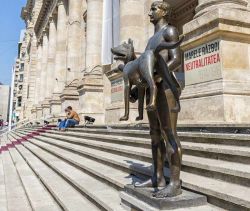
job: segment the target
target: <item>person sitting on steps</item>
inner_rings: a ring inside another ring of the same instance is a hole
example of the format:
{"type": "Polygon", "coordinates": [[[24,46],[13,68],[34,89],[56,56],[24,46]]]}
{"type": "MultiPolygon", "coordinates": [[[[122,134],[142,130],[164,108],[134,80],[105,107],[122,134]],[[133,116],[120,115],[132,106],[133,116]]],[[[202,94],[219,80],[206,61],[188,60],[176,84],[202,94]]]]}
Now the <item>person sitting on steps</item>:
{"type": "Polygon", "coordinates": [[[64,120],[60,122],[59,126],[59,130],[64,131],[65,131],[66,128],[76,126],[74,125],[79,125],[80,119],[78,114],[74,111],[73,110],[71,106],[69,106],[65,109],[66,115],[67,113],[67,118],[64,120]]]}

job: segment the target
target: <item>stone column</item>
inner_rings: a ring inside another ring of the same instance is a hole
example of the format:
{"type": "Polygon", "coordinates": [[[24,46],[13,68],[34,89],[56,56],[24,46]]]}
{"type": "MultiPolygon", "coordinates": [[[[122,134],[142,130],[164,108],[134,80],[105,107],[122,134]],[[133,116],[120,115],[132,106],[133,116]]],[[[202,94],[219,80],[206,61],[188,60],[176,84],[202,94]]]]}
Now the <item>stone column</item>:
{"type": "MultiPolygon", "coordinates": [[[[77,105],[79,100],[79,94],[77,91],[77,83],[80,77],[81,71],[80,61],[81,57],[81,47],[82,27],[82,23],[83,17],[82,19],[83,14],[82,9],[82,0],[76,0],[72,1],[73,0],[69,1],[69,10],[68,31],[67,54],[67,82],[68,86],[64,89],[62,94],[61,96],[62,106],[65,107],[69,105],[77,105]]],[[[77,108],[74,109],[78,109],[78,106],[77,108]]]]}
{"type": "Polygon", "coordinates": [[[57,24],[57,35],[56,48],[55,67],[54,79],[55,77],[53,95],[51,102],[50,100],[51,108],[51,114],[53,115],[57,115],[61,113],[61,105],[60,96],[65,86],[66,80],[66,63],[67,59],[66,54],[67,29],[67,22],[66,5],[66,1],[64,0],[59,0],[58,3],[57,24]]]}
{"type": "Polygon", "coordinates": [[[130,38],[134,41],[135,51],[137,52],[141,52],[144,50],[145,46],[145,41],[144,36],[145,38],[145,33],[144,16],[143,16],[145,9],[145,1],[143,0],[136,0],[138,1],[130,0],[121,0],[120,3],[120,38],[121,42],[126,41],[130,38]]]}
{"type": "Polygon", "coordinates": [[[82,20],[82,24],[80,25],[82,25],[81,34],[81,61],[80,59],[81,63],[81,71],[83,71],[86,67],[86,45],[87,47],[86,40],[86,24],[85,20],[82,20]]]}
{"type": "Polygon", "coordinates": [[[186,87],[182,95],[182,109],[179,119],[179,123],[190,124],[194,123],[203,125],[216,124],[243,124],[249,122],[250,115],[250,77],[249,73],[250,55],[249,49],[250,37],[250,30],[248,26],[250,21],[250,13],[247,9],[248,0],[199,0],[199,4],[196,9],[196,13],[194,20],[183,26],[183,32],[186,36],[185,41],[182,45],[184,53],[184,64],[186,83],[186,87]]]}
{"type": "Polygon", "coordinates": [[[40,92],[41,98],[41,102],[43,113],[43,117],[47,116],[49,113],[50,109],[49,103],[46,98],[47,82],[48,77],[47,74],[48,55],[48,34],[47,30],[45,30],[43,36],[43,47],[42,60],[42,64],[41,81],[41,87],[40,92]]]}
{"type": "Polygon", "coordinates": [[[39,119],[42,117],[42,109],[41,105],[39,105],[40,92],[41,88],[41,79],[42,63],[42,52],[43,48],[41,43],[38,44],[37,53],[37,58],[36,75],[36,82],[35,97],[36,113],[36,118],[39,119]]]}
{"type": "Polygon", "coordinates": [[[29,64],[28,82],[28,86],[27,101],[25,110],[26,114],[26,118],[34,119],[35,117],[35,95],[36,77],[37,58],[37,39],[32,26],[31,28],[29,28],[30,37],[29,64]]]}
{"type": "Polygon", "coordinates": [[[103,0],[88,0],[87,5],[87,42],[86,63],[86,67],[89,69],[101,64],[101,54],[102,34],[102,16],[103,4],[103,0]]]}
{"type": "Polygon", "coordinates": [[[38,101],[42,102],[45,98],[46,88],[46,79],[47,79],[46,75],[47,67],[48,51],[48,36],[47,31],[45,31],[43,32],[42,45],[42,56],[41,73],[41,83],[40,96],[40,100],[38,101]]]}
{"type": "Polygon", "coordinates": [[[48,53],[47,70],[46,93],[46,97],[49,101],[51,99],[53,92],[53,88],[55,83],[54,70],[55,65],[56,47],[56,27],[55,18],[52,16],[49,21],[49,34],[48,53]]]}
{"type": "Polygon", "coordinates": [[[84,73],[84,78],[80,82],[78,87],[78,91],[80,96],[80,116],[88,115],[94,117],[98,122],[96,123],[104,123],[104,106],[103,83],[103,79],[101,63],[102,41],[102,18],[103,4],[103,0],[87,0],[87,34],[86,41],[87,45],[86,50],[86,70],[84,73]]]}
{"type": "Polygon", "coordinates": [[[81,26],[83,17],[82,6],[82,0],[76,0],[72,1],[73,0],[69,1],[69,12],[68,29],[68,33],[67,64],[68,71],[67,76],[67,82],[72,82],[72,81],[80,76],[80,71],[81,71],[80,67],[81,51],[81,41],[82,33],[81,26]]]}

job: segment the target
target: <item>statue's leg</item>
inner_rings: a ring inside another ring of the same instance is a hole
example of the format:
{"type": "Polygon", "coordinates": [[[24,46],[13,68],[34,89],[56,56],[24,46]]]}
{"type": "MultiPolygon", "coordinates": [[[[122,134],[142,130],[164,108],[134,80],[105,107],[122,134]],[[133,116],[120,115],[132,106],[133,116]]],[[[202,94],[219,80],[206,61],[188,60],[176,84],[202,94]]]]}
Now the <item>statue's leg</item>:
{"type": "Polygon", "coordinates": [[[170,111],[178,113],[179,112],[181,107],[180,106],[180,98],[181,90],[177,88],[180,88],[178,82],[172,77],[172,73],[170,73],[167,65],[165,61],[161,55],[159,55],[158,58],[158,60],[160,67],[158,70],[162,76],[164,84],[165,82],[167,86],[168,85],[174,96],[177,102],[176,106],[170,111]]]}
{"type": "Polygon", "coordinates": [[[125,112],[124,116],[120,118],[120,121],[127,121],[129,118],[129,102],[130,96],[131,84],[127,75],[125,75],[124,78],[124,98],[125,108],[125,112]]]}
{"type": "Polygon", "coordinates": [[[144,53],[140,58],[139,67],[140,72],[142,76],[146,81],[149,87],[150,91],[150,99],[147,105],[146,109],[150,111],[152,110],[152,111],[156,110],[156,102],[157,88],[154,79],[154,75],[155,57],[153,51],[149,51],[149,50],[145,52],[144,53]]]}
{"type": "Polygon", "coordinates": [[[162,190],[153,195],[158,198],[169,197],[173,197],[181,194],[181,183],[180,178],[181,162],[182,158],[180,142],[178,138],[176,129],[178,113],[171,112],[172,108],[176,107],[176,101],[174,96],[170,89],[165,89],[164,84],[160,83],[158,87],[157,109],[158,113],[158,117],[160,121],[162,136],[166,142],[166,156],[168,159],[170,174],[170,182],[168,186],[162,190]]]}
{"type": "Polygon", "coordinates": [[[138,87],[138,111],[139,115],[136,119],[136,121],[143,120],[143,116],[144,104],[145,92],[145,88],[143,87],[138,87]]]}
{"type": "MultiPolygon", "coordinates": [[[[166,183],[163,170],[165,161],[166,150],[164,141],[162,140],[159,121],[158,120],[156,111],[147,111],[150,129],[151,142],[152,152],[153,172],[152,178],[140,184],[135,184],[136,187],[165,187],[166,183]]],[[[149,101],[149,94],[147,94],[147,101],[149,101]]]]}

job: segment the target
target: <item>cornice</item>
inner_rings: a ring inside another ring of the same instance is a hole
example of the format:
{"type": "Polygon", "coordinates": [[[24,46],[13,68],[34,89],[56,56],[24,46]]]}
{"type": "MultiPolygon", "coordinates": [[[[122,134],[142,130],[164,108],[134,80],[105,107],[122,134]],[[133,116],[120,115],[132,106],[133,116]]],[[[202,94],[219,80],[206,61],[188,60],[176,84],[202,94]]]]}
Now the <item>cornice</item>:
{"type": "Polygon", "coordinates": [[[33,28],[35,23],[36,23],[38,15],[38,11],[40,11],[43,0],[27,0],[26,6],[22,8],[21,12],[21,16],[22,18],[26,23],[26,27],[29,28],[33,28]]]}
{"type": "Polygon", "coordinates": [[[42,36],[42,31],[43,33],[44,28],[46,28],[49,23],[50,20],[52,16],[53,12],[57,6],[57,5],[60,0],[44,0],[43,3],[43,4],[39,13],[37,21],[35,25],[35,32],[37,36],[38,40],[40,40],[42,36]]]}

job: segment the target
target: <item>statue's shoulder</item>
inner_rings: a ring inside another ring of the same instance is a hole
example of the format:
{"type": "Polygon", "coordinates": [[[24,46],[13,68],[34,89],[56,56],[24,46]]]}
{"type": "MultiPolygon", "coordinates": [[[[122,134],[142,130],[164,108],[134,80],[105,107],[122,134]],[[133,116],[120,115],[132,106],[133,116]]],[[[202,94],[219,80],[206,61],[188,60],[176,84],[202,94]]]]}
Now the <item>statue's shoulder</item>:
{"type": "Polygon", "coordinates": [[[175,26],[171,25],[167,25],[164,30],[163,33],[163,37],[164,37],[166,41],[178,41],[179,39],[179,34],[178,30],[175,26]]]}

